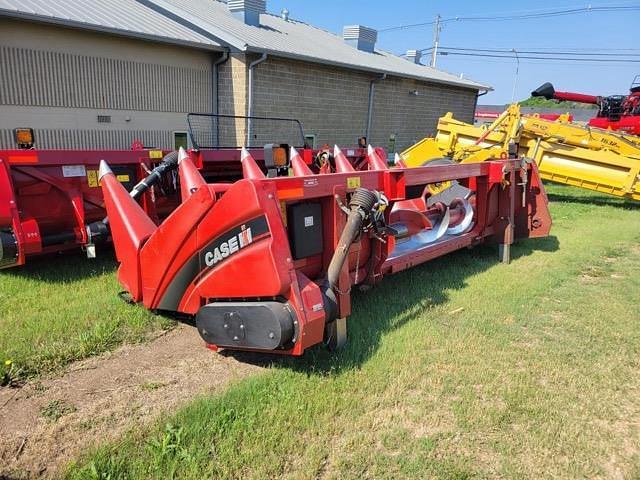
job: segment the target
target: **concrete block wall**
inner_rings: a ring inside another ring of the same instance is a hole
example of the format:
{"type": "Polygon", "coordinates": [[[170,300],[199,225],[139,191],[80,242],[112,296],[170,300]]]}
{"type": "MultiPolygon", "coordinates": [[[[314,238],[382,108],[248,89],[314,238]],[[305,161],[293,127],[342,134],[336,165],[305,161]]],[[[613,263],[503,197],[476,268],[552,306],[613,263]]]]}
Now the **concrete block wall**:
{"type": "MultiPolygon", "coordinates": [[[[247,61],[245,54],[232,54],[227,61],[219,65],[218,82],[218,113],[228,115],[247,116],[247,93],[248,74],[246,65],[247,61]]],[[[218,124],[219,146],[243,146],[246,140],[246,121],[241,119],[219,119],[218,124]]]]}
{"type": "Polygon", "coordinates": [[[395,135],[395,151],[400,152],[426,136],[434,136],[438,119],[448,112],[453,112],[455,118],[472,124],[476,98],[476,91],[452,86],[394,77],[388,77],[387,79],[376,83],[370,139],[371,143],[388,148],[390,143],[390,136],[395,135]]]}
{"type": "MultiPolygon", "coordinates": [[[[329,144],[354,145],[359,136],[365,135],[368,107],[370,81],[378,76],[364,72],[273,57],[269,57],[266,61],[256,67],[254,103],[254,114],[258,116],[292,117],[302,121],[306,133],[316,135],[316,145],[329,144]]],[[[395,150],[400,151],[426,136],[434,135],[438,118],[451,110],[458,119],[472,122],[476,98],[474,90],[389,76],[386,80],[376,82],[370,140],[372,144],[388,148],[390,135],[396,135],[395,150]]],[[[257,145],[274,139],[256,129],[253,142],[257,145]]]]}
{"type": "MultiPolygon", "coordinates": [[[[316,135],[316,145],[331,144],[354,145],[358,137],[365,134],[370,75],[350,70],[274,57],[269,57],[266,61],[256,67],[255,77],[254,112],[256,116],[264,116],[296,118],[303,122],[305,133],[316,135]]],[[[256,144],[267,138],[257,137],[256,144]]]]}

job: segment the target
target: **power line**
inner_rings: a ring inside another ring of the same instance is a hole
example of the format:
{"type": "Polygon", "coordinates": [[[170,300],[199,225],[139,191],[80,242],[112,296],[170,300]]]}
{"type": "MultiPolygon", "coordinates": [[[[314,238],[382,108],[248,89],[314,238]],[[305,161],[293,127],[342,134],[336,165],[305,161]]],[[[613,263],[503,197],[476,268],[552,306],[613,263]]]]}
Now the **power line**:
{"type": "MultiPolygon", "coordinates": [[[[479,52],[498,53],[510,53],[516,50],[520,54],[555,55],[586,56],[609,57],[613,56],[636,57],[640,57],[640,53],[631,53],[627,52],[623,53],[606,53],[584,52],[556,51],[529,50],[525,49],[486,49],[472,48],[450,47],[440,46],[441,49],[451,51],[479,52]]],[[[432,46],[423,50],[432,50],[432,46]]]]}
{"type": "MultiPolygon", "coordinates": [[[[586,62],[619,63],[640,63],[640,59],[601,58],[586,58],[564,57],[535,56],[521,55],[518,50],[518,57],[521,59],[544,60],[551,61],[581,61],[586,62]]],[[[506,55],[483,53],[475,53],[453,52],[441,50],[439,54],[442,55],[452,55],[477,57],[496,58],[516,58],[516,55],[506,55]]]]}
{"type": "MultiPolygon", "coordinates": [[[[598,7],[589,6],[584,7],[533,13],[525,13],[505,15],[485,16],[461,16],[439,19],[440,24],[463,21],[478,21],[482,22],[520,20],[547,18],[588,13],[592,12],[635,11],[640,11],[640,6],[600,6],[598,7]]],[[[424,22],[411,24],[406,24],[379,29],[378,32],[382,33],[396,30],[435,25],[437,21],[424,22]]]]}

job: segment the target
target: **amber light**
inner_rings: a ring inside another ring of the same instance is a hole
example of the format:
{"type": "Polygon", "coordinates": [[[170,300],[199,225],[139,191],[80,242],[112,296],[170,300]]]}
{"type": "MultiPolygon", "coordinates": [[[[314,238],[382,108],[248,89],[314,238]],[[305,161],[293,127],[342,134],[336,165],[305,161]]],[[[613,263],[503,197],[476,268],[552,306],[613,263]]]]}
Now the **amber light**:
{"type": "Polygon", "coordinates": [[[34,144],[34,134],[32,128],[16,128],[14,131],[15,142],[16,142],[19,148],[32,148],[34,144]]]}
{"type": "Polygon", "coordinates": [[[278,147],[273,149],[273,161],[275,165],[279,166],[283,166],[287,165],[287,152],[286,148],[278,147]]]}

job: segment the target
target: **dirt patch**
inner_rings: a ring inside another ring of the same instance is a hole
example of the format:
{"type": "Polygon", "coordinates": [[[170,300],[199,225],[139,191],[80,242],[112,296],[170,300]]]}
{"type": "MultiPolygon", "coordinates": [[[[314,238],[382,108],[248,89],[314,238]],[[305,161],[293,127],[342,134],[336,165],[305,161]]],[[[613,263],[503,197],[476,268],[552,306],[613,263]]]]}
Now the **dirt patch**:
{"type": "Polygon", "coordinates": [[[184,325],[146,344],[124,347],[112,353],[73,364],[63,375],[30,383],[19,389],[6,388],[0,389],[0,478],[29,478],[51,476],[63,465],[93,445],[115,439],[131,428],[147,424],[163,411],[173,410],[199,394],[218,391],[231,381],[259,371],[261,367],[241,362],[232,357],[217,354],[205,348],[195,328],[184,325]]]}

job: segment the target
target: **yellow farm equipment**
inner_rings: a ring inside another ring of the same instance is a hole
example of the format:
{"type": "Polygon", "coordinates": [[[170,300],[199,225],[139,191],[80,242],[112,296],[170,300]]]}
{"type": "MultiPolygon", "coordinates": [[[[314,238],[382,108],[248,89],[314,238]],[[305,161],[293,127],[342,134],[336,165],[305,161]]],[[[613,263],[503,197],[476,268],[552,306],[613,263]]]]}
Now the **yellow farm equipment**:
{"type": "Polygon", "coordinates": [[[554,121],[542,119],[536,116],[522,116],[519,105],[513,104],[489,126],[478,127],[456,120],[450,112],[439,120],[436,136],[423,139],[400,154],[401,161],[408,167],[420,166],[437,159],[447,158],[459,163],[481,162],[491,159],[518,156],[535,162],[543,179],[555,182],[576,186],[640,201],[640,137],[570,123],[566,114],[554,121]]]}

